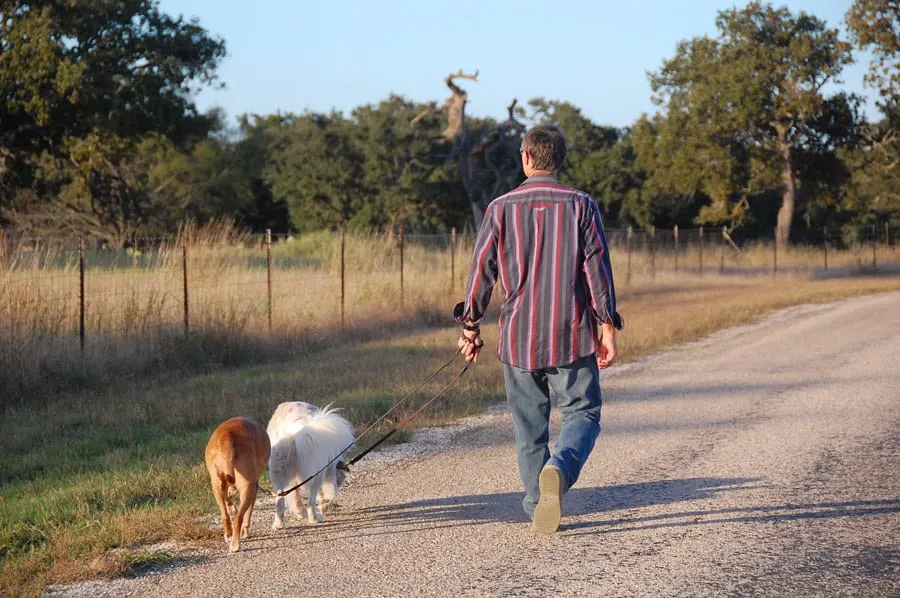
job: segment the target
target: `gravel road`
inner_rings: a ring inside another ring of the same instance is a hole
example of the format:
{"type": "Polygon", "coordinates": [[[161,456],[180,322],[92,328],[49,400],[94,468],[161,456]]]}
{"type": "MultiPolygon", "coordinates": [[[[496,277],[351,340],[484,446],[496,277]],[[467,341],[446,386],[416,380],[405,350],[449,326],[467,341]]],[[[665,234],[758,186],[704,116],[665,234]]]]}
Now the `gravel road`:
{"type": "Polygon", "coordinates": [[[250,538],[234,556],[222,549],[189,554],[163,569],[134,578],[56,588],[47,594],[54,597],[113,596],[372,596],[900,596],[900,292],[785,310],[756,324],[724,331],[704,340],[604,373],[603,433],[579,483],[566,495],[562,528],[551,538],[530,533],[523,514],[509,415],[502,407],[449,428],[423,432],[413,443],[365,459],[355,467],[326,523],[313,527],[293,519],[287,531],[271,531],[272,499],[260,498],[250,538]]]}

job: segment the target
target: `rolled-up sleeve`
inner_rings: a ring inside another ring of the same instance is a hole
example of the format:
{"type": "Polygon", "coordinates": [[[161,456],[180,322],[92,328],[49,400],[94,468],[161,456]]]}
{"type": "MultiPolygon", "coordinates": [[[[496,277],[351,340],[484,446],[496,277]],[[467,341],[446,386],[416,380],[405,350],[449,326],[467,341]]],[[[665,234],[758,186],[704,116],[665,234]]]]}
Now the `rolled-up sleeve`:
{"type": "Polygon", "coordinates": [[[599,323],[610,322],[618,329],[622,328],[621,318],[616,310],[615,288],[609,251],[603,228],[598,205],[593,198],[586,196],[582,207],[579,228],[584,255],[584,271],[590,294],[591,310],[599,323]]]}
{"type": "Polygon", "coordinates": [[[498,239],[496,221],[497,208],[495,202],[488,206],[476,238],[470,269],[465,297],[461,310],[457,309],[454,315],[459,323],[465,320],[478,323],[485,315],[498,274],[497,256],[498,248],[498,239]]]}

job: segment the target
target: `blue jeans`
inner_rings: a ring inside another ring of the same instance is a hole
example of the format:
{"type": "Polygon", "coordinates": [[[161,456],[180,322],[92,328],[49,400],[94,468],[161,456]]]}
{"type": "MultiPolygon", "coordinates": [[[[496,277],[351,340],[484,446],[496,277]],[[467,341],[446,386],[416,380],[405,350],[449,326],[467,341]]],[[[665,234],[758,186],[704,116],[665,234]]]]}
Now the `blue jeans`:
{"type": "Polygon", "coordinates": [[[549,463],[561,471],[566,491],[576,482],[600,432],[600,416],[602,401],[596,357],[592,355],[581,359],[567,366],[530,371],[504,364],[504,374],[507,398],[512,411],[519,469],[526,493],[522,506],[528,516],[532,518],[539,496],[538,480],[541,469],[549,463]],[[549,452],[549,421],[551,406],[550,393],[551,387],[557,398],[557,405],[561,413],[562,425],[553,456],[549,452]]]}

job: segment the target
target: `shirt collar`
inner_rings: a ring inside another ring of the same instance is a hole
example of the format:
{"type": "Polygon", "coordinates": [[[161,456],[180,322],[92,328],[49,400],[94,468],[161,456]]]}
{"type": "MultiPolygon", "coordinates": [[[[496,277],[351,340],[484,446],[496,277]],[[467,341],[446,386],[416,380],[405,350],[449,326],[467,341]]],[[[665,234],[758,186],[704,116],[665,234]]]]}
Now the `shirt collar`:
{"type": "Polygon", "coordinates": [[[549,175],[539,174],[527,178],[524,182],[520,184],[520,187],[533,184],[546,184],[561,185],[560,180],[554,175],[549,175]]]}

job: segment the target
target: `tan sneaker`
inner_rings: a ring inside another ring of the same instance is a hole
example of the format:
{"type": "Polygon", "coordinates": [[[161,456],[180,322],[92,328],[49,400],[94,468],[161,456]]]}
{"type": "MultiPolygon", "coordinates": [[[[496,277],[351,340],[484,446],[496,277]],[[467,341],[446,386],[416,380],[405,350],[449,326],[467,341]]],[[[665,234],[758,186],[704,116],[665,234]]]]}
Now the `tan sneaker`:
{"type": "Polygon", "coordinates": [[[538,503],[535,508],[532,526],[533,532],[549,535],[555,533],[558,529],[561,517],[561,500],[563,493],[563,480],[561,472],[555,466],[547,465],[542,470],[539,477],[539,486],[540,494],[538,503]]]}

